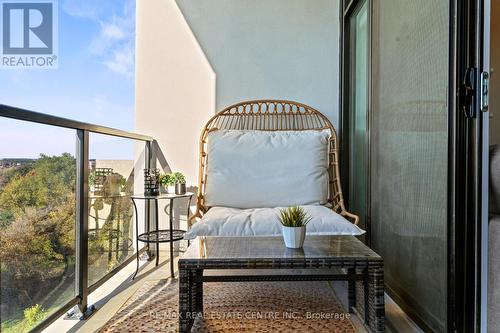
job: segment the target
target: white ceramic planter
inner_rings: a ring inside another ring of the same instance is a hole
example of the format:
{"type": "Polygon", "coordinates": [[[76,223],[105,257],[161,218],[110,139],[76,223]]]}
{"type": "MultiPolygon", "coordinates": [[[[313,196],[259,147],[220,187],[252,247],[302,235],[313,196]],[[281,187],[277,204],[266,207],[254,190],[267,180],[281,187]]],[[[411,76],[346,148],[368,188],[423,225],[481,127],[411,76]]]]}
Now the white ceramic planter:
{"type": "Polygon", "coordinates": [[[287,227],[283,226],[282,228],[282,232],[284,241],[287,248],[302,248],[305,239],[306,231],[306,226],[298,227],[287,227]]]}
{"type": "Polygon", "coordinates": [[[168,185],[167,188],[167,193],[170,194],[175,194],[175,185],[168,185]]]}

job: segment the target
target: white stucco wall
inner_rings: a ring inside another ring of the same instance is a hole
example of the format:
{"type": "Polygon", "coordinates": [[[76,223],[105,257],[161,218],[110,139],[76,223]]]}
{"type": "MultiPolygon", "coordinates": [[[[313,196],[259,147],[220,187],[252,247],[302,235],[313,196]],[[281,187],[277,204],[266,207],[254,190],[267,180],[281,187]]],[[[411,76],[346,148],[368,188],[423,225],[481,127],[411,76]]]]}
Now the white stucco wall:
{"type": "Polygon", "coordinates": [[[155,136],[171,168],[186,173],[188,184],[195,185],[197,181],[198,159],[198,138],[203,125],[215,111],[238,101],[256,98],[275,98],[296,100],[311,105],[327,115],[334,124],[338,125],[339,53],[339,0],[176,0],[149,0],[137,2],[136,91],[136,131],[155,136]]]}
{"type": "Polygon", "coordinates": [[[339,50],[339,5],[337,0],[213,0],[209,1],[189,0],[176,0],[179,6],[217,75],[216,104],[218,109],[245,99],[262,98],[279,98],[295,100],[309,104],[327,115],[336,124],[338,120],[339,50]]]}
{"type": "Polygon", "coordinates": [[[162,164],[161,168],[166,171],[172,170],[185,172],[189,184],[195,184],[197,180],[198,156],[198,141],[200,130],[206,121],[215,111],[215,74],[174,0],[148,0],[146,1],[137,1],[136,46],[136,93],[135,124],[137,132],[153,136],[158,142],[168,165],[162,164]]]}

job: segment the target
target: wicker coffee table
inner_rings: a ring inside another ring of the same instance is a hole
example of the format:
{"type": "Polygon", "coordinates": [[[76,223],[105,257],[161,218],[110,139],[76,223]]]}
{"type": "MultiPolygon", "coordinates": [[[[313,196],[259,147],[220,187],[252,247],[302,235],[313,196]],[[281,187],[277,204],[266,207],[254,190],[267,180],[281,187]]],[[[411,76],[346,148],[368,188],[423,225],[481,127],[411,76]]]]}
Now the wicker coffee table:
{"type": "Polygon", "coordinates": [[[371,332],[385,332],[384,316],[385,318],[384,302],[383,262],[382,258],[353,236],[307,236],[303,249],[286,249],[281,236],[274,237],[198,237],[179,260],[179,332],[189,332],[197,316],[203,313],[203,283],[210,282],[273,281],[297,281],[348,280],[349,312],[357,312],[371,332]]]}

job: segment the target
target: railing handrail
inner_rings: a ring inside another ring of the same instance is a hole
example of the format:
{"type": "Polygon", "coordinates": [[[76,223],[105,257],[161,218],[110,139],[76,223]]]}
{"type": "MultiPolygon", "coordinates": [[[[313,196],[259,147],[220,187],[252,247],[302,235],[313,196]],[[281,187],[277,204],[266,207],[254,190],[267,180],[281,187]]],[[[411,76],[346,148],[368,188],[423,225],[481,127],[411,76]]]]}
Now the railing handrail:
{"type": "Polygon", "coordinates": [[[116,136],[124,138],[132,139],[150,142],[155,141],[152,137],[145,135],[135,133],[104,126],[87,123],[65,118],[42,113],[32,111],[1,104],[0,105],[0,116],[3,117],[27,121],[49,125],[73,129],[86,130],[90,132],[116,136]]]}

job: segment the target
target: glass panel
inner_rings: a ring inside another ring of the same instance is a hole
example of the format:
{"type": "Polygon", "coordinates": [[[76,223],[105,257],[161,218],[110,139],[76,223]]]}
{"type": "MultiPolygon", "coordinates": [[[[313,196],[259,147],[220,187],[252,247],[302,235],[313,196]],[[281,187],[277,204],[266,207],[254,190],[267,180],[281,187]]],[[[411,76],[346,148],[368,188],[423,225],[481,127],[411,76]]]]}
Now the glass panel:
{"type": "Polygon", "coordinates": [[[89,259],[89,287],[135,253],[133,208],[130,195],[134,193],[134,159],[135,153],[134,149],[136,144],[144,144],[128,139],[114,137],[106,135],[91,133],[89,137],[89,259]]]}
{"type": "Polygon", "coordinates": [[[385,278],[390,290],[404,301],[433,331],[444,332],[446,320],[447,224],[447,158],[448,154],[447,115],[449,7],[448,1],[420,0],[386,0],[374,1],[373,48],[373,84],[371,186],[372,247],[385,259],[385,278]]]}
{"type": "Polygon", "coordinates": [[[0,151],[0,303],[1,332],[27,332],[40,321],[66,304],[75,297],[75,206],[76,162],[75,158],[76,132],[72,130],[8,119],[0,118],[0,141],[2,145],[0,151]]]}
{"type": "Polygon", "coordinates": [[[367,167],[368,152],[367,139],[367,84],[368,62],[368,29],[367,2],[365,1],[355,14],[350,19],[351,39],[350,41],[353,54],[351,58],[351,72],[350,77],[351,83],[351,87],[349,115],[349,133],[350,137],[349,156],[349,174],[350,178],[349,185],[349,210],[360,216],[360,227],[365,228],[366,209],[367,167]]]}

